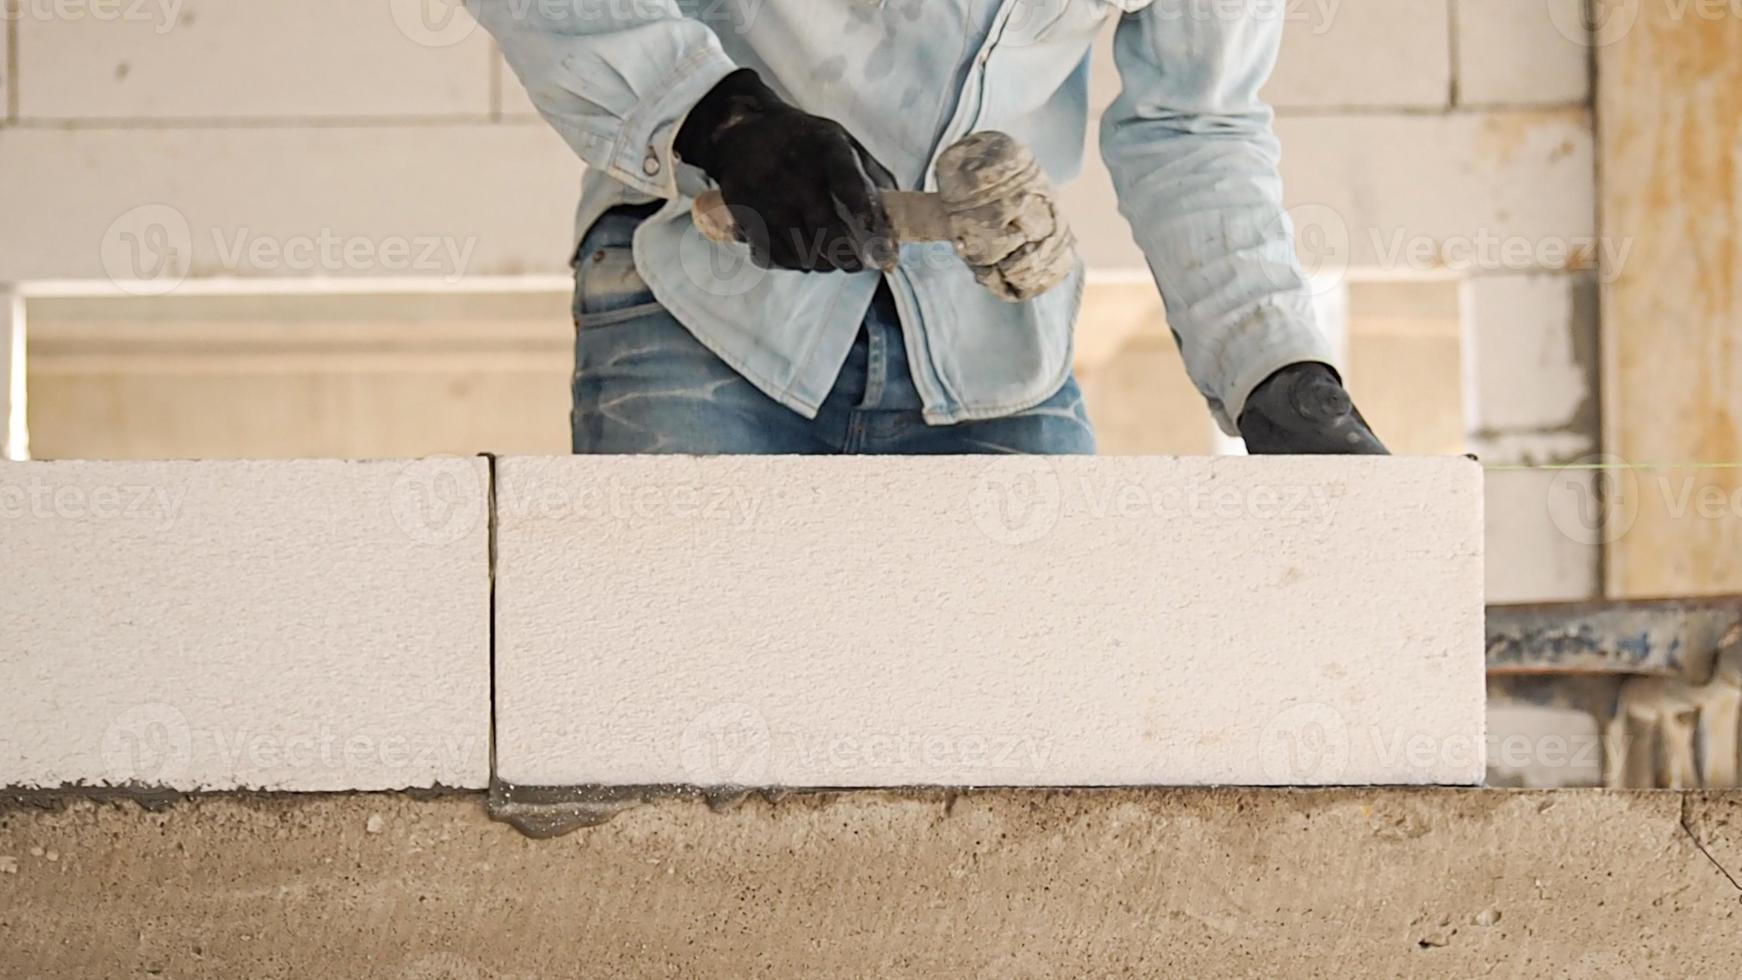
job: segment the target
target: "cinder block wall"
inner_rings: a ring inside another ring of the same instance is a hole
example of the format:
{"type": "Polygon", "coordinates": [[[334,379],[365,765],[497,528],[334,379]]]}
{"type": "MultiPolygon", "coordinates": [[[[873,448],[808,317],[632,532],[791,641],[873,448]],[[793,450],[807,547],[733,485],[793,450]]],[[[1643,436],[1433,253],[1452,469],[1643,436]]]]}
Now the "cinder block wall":
{"type": "MultiPolygon", "coordinates": [[[[190,243],[194,273],[300,274],[256,239],[413,237],[455,241],[455,255],[433,256],[439,271],[480,274],[562,270],[579,163],[541,122],[484,31],[447,3],[235,0],[159,0],[98,14],[97,7],[24,3],[5,22],[8,56],[0,146],[9,170],[0,198],[10,232],[0,244],[0,280],[103,275],[154,246],[125,236],[155,216],[190,243]],[[169,215],[122,215],[148,205],[167,205],[187,223],[185,232],[169,215]]],[[[1345,245],[1327,260],[1407,269],[1443,265],[1431,255],[1488,236],[1528,243],[1532,254],[1482,272],[1557,272],[1589,262],[1546,255],[1545,243],[1589,238],[1594,233],[1588,48],[1569,38],[1581,0],[1520,4],[1502,0],[1324,0],[1286,5],[1286,43],[1267,95],[1278,109],[1288,193],[1314,246],[1345,245]]],[[[1073,214],[1095,266],[1141,269],[1097,161],[1073,191],[1073,214]]],[[[1118,87],[1105,49],[1097,57],[1094,105],[1105,106],[1118,87]]],[[[344,260],[343,272],[380,272],[393,258],[344,260]]]]}
{"type": "MultiPolygon", "coordinates": [[[[0,182],[0,280],[181,275],[466,275],[563,272],[581,164],[539,118],[483,30],[447,1],[164,0],[115,7],[11,2],[0,91],[0,156],[8,179],[0,182]]],[[[1570,463],[1596,451],[1594,270],[1605,248],[1596,236],[1590,60],[1579,0],[1317,0],[1281,5],[1286,44],[1267,94],[1277,110],[1286,191],[1308,268],[1333,277],[1347,268],[1405,277],[1465,275],[1468,446],[1496,464],[1570,463]]],[[[1490,474],[1489,515],[1498,529],[1489,596],[1497,601],[1583,597],[1598,591],[1599,544],[1578,510],[1585,488],[1556,476],[1517,470],[1490,474]]],[[[1066,191],[1091,266],[1111,272],[1143,269],[1092,147],[1085,175],[1066,191]]],[[[1093,106],[1110,103],[1119,83],[1104,42],[1095,62],[1093,106]]]]}

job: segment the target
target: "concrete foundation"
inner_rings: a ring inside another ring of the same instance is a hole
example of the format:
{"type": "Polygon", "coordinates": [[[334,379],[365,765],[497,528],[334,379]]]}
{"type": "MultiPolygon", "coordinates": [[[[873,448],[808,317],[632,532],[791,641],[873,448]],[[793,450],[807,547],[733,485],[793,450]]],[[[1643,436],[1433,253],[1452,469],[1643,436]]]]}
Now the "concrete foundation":
{"type": "Polygon", "coordinates": [[[1742,974],[1742,794],[1397,790],[1250,791],[1246,790],[1030,791],[799,794],[772,802],[756,796],[722,813],[682,799],[630,811],[604,826],[553,841],[532,841],[486,818],[481,795],[418,799],[395,795],[193,798],[150,813],[135,804],[56,800],[0,802],[0,975],[20,979],[130,976],[476,978],[610,977],[1493,976],[1734,976],[1742,974]]]}

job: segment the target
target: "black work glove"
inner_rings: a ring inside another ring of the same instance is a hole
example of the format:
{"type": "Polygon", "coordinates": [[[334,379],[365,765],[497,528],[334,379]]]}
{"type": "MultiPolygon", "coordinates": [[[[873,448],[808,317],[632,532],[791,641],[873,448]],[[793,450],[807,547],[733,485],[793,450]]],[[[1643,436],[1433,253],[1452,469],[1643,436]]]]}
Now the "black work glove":
{"type": "Polygon", "coordinates": [[[1320,362],[1302,362],[1283,367],[1260,384],[1251,394],[1237,423],[1249,452],[1256,455],[1273,454],[1385,454],[1389,453],[1369,428],[1335,372],[1320,362]]]}
{"type": "Polygon", "coordinates": [[[896,250],[890,223],[879,189],[895,189],[895,181],[844,128],[833,120],[805,113],[781,100],[752,69],[741,69],[727,76],[693,108],[675,139],[676,154],[717,181],[725,202],[737,214],[739,231],[758,266],[817,272],[835,271],[858,272],[870,267],[893,268],[896,250]]]}

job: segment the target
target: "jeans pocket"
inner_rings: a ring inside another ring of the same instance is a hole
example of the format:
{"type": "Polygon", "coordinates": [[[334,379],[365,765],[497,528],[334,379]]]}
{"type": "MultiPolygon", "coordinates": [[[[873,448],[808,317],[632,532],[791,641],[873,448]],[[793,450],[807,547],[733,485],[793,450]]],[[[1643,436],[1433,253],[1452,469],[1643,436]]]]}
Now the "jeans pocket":
{"type": "Polygon", "coordinates": [[[573,311],[577,327],[590,329],[629,320],[662,309],[656,298],[636,267],[632,247],[628,245],[608,245],[581,253],[576,268],[576,293],[573,311]]]}

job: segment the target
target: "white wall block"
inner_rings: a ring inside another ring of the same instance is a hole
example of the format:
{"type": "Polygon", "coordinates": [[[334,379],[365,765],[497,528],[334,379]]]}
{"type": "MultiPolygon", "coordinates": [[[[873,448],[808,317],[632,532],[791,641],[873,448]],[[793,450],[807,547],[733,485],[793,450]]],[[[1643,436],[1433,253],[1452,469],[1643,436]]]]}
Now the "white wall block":
{"type": "Polygon", "coordinates": [[[1469,390],[1465,405],[1473,449],[1493,463],[1537,463],[1570,462],[1597,449],[1597,298],[1594,277],[1589,274],[1476,276],[1461,284],[1466,373],[1469,390]]]}
{"type": "Polygon", "coordinates": [[[1358,115],[1278,119],[1285,193],[1309,270],[1351,265],[1397,272],[1515,272],[1592,267],[1596,250],[1593,145],[1590,112],[1582,110],[1481,112],[1406,116],[1358,115]]]}
{"type": "Polygon", "coordinates": [[[26,119],[288,118],[484,114],[489,110],[490,40],[458,4],[435,0],[383,0],[371,4],[344,0],[188,2],[181,0],[105,4],[26,4],[18,26],[21,69],[33,82],[20,89],[20,115],[26,119]],[[83,11],[79,16],[44,16],[56,10],[83,11]]]}
{"type": "MultiPolygon", "coordinates": [[[[14,68],[9,57],[0,57],[0,125],[4,125],[4,121],[10,112],[10,97],[16,83],[12,76],[14,68]]],[[[0,26],[0,51],[12,51],[12,40],[15,30],[14,19],[11,15],[0,19],[4,21],[0,26]]],[[[7,6],[0,3],[0,8],[7,6]]]]}
{"type": "Polygon", "coordinates": [[[1487,471],[1485,483],[1487,559],[1486,568],[1486,598],[1489,603],[1572,601],[1598,597],[1601,593],[1601,551],[1611,532],[1599,520],[1605,511],[1596,486],[1600,477],[1595,471],[1571,469],[1500,469],[1487,471]]]}
{"type": "MultiPolygon", "coordinates": [[[[1586,103],[1590,100],[1591,50],[1584,11],[1587,4],[1604,0],[1458,0],[1457,72],[1460,102],[1471,104],[1529,104],[1586,103]]],[[[1623,10],[1613,16],[1633,16],[1623,10]]]]}
{"type": "Polygon", "coordinates": [[[941,458],[565,457],[498,461],[497,776],[518,785],[670,784],[791,786],[1470,783],[1481,779],[1484,690],[1480,469],[1466,458],[941,458]]]}
{"type": "Polygon", "coordinates": [[[117,277],[148,280],[151,293],[169,292],[184,276],[414,276],[454,279],[472,275],[567,271],[581,164],[549,127],[531,123],[475,126],[246,128],[176,130],[0,129],[0,157],[5,158],[8,179],[0,182],[0,209],[8,232],[0,238],[0,279],[117,277]]]}
{"type": "Polygon", "coordinates": [[[368,462],[0,463],[0,782],[0,786],[139,785],[185,790],[242,788],[321,791],[488,785],[490,711],[487,465],[480,459],[368,462]]]}
{"type": "MultiPolygon", "coordinates": [[[[1354,267],[1408,275],[1440,275],[1449,267],[1464,273],[1526,272],[1591,266],[1600,249],[1626,246],[1598,242],[1595,231],[1593,148],[1589,112],[1571,110],[1562,112],[1509,111],[1442,115],[1351,115],[1280,117],[1277,122],[1285,200],[1296,228],[1297,245],[1308,273],[1335,277],[1354,267]]],[[[1092,270],[1145,270],[1147,266],[1118,210],[1110,176],[1091,143],[1081,177],[1061,189],[1061,200],[1092,270]]]]}
{"type": "Polygon", "coordinates": [[[1449,102],[1451,89],[1450,20],[1446,0],[1319,0],[1315,2],[1276,4],[1273,8],[1286,11],[1283,46],[1264,98],[1277,107],[1443,106],[1449,102]]]}
{"type": "Polygon", "coordinates": [[[498,50],[495,56],[498,85],[497,99],[495,111],[504,117],[535,119],[542,121],[524,86],[498,50]]]}
{"type": "MultiPolygon", "coordinates": [[[[1279,108],[1396,107],[1430,107],[1448,104],[1451,84],[1448,0],[1315,0],[1274,5],[1265,9],[1285,18],[1282,47],[1272,77],[1262,93],[1266,101],[1279,108]]],[[[1100,35],[1094,55],[1091,88],[1091,107],[1099,111],[1117,96],[1121,83],[1111,54],[1114,22],[1100,35]]]]}

